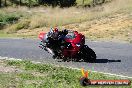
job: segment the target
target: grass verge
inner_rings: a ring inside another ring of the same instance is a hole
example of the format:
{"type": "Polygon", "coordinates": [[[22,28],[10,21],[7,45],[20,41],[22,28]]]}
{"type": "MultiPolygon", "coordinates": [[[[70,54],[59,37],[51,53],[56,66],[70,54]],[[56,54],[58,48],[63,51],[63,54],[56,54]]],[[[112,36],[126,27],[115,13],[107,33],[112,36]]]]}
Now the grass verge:
{"type": "MultiPolygon", "coordinates": [[[[86,37],[87,38],[93,40],[101,40],[110,41],[108,40],[117,41],[125,41],[131,43],[132,43],[132,20],[131,16],[132,8],[132,0],[112,0],[112,2],[91,8],[77,8],[73,7],[67,8],[63,8],[55,7],[57,8],[47,7],[42,7],[30,8],[30,9],[25,7],[11,8],[13,7],[2,8],[0,12],[2,15],[0,18],[0,22],[5,22],[7,26],[0,26],[0,31],[3,31],[3,33],[0,33],[0,37],[6,37],[10,36],[19,37],[37,37],[40,32],[42,31],[47,32],[47,30],[51,28],[49,27],[53,27],[57,26],[61,29],[69,29],[76,30],[79,32],[83,33],[86,37]],[[15,18],[19,18],[17,20],[13,19],[15,18]],[[6,16],[2,14],[7,14],[6,16]]],[[[88,4],[90,0],[85,0],[84,4],[88,4]]],[[[77,2],[81,4],[82,2],[81,0],[77,0],[77,2]]]]}
{"type": "MultiPolygon", "coordinates": [[[[55,66],[48,64],[37,63],[33,63],[30,61],[23,61],[5,60],[0,60],[0,66],[3,66],[7,72],[0,70],[0,88],[35,88],[83,88],[79,83],[79,78],[82,77],[81,72],[81,71],[73,69],[65,68],[66,67],[55,66]],[[10,69],[12,68],[13,68],[11,72],[10,69]]],[[[117,77],[110,77],[110,76],[99,73],[90,72],[89,74],[89,78],[92,79],[121,79],[117,77]]],[[[88,86],[88,88],[117,88],[117,86],[88,86]]],[[[132,86],[132,85],[128,86],[118,86],[118,88],[131,88],[132,86]]],[[[130,80],[132,80],[131,78],[130,80]]]]}

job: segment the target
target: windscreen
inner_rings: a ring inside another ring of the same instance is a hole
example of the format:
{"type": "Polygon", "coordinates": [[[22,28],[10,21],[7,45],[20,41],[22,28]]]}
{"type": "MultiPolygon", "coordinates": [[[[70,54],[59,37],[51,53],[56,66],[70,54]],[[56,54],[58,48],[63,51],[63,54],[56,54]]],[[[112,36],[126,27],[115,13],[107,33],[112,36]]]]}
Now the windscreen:
{"type": "Polygon", "coordinates": [[[65,38],[70,39],[74,39],[75,37],[75,36],[74,32],[68,32],[68,33],[65,38]]]}

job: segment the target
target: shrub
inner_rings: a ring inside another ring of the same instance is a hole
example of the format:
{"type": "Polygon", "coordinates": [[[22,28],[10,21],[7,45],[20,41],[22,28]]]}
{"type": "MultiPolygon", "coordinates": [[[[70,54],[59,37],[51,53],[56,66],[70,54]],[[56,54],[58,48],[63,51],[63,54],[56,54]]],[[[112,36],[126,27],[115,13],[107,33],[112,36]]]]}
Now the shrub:
{"type": "Polygon", "coordinates": [[[6,31],[6,33],[12,33],[17,31],[21,29],[25,29],[29,27],[29,25],[30,21],[25,19],[26,20],[21,20],[21,21],[9,27],[6,31]]]}
{"type": "Polygon", "coordinates": [[[16,20],[17,22],[20,17],[19,15],[15,14],[11,13],[13,14],[4,13],[0,13],[0,22],[1,24],[14,23],[16,20]]]}

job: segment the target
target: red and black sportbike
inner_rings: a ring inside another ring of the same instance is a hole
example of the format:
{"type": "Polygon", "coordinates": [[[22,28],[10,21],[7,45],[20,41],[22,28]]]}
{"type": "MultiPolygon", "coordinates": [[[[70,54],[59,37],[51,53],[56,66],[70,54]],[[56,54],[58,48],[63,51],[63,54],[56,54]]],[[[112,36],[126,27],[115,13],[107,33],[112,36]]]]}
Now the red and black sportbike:
{"type": "Polygon", "coordinates": [[[53,58],[60,59],[62,59],[64,61],[71,60],[78,61],[82,60],[86,62],[95,62],[96,58],[96,55],[94,51],[86,45],[85,44],[85,36],[83,34],[79,33],[76,31],[66,30],[62,30],[64,31],[59,31],[57,38],[55,39],[50,35],[54,34],[52,32],[50,33],[51,32],[46,33],[42,32],[39,34],[39,38],[41,41],[40,45],[38,46],[43,49],[49,53],[53,55],[53,58]]]}

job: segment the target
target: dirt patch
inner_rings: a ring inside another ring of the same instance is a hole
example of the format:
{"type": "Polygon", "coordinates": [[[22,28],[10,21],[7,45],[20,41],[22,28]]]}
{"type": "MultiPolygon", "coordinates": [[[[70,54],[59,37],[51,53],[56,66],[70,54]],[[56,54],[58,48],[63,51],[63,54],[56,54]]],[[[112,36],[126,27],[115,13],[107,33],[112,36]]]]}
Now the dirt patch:
{"type": "Polygon", "coordinates": [[[81,32],[87,36],[89,38],[104,39],[102,38],[109,39],[113,39],[124,40],[128,40],[126,39],[132,40],[132,13],[116,13],[116,14],[106,17],[104,17],[100,19],[95,19],[90,21],[79,23],[68,25],[64,26],[65,28],[77,30],[81,32]]]}
{"type": "Polygon", "coordinates": [[[7,66],[7,63],[6,65],[5,60],[0,60],[0,73],[12,73],[16,72],[14,73],[22,72],[22,70],[17,68],[14,66],[7,66]]]}
{"type": "Polygon", "coordinates": [[[41,77],[46,76],[44,77],[48,76],[48,73],[44,73],[46,74],[38,72],[33,72],[32,74],[33,76],[37,76],[41,77]]]}
{"type": "Polygon", "coordinates": [[[18,69],[19,68],[5,66],[0,66],[0,73],[11,73],[18,72],[22,72],[22,70],[18,69]]]}
{"type": "Polygon", "coordinates": [[[132,26],[132,19],[131,15],[132,17],[131,13],[127,14],[126,14],[120,13],[122,14],[117,14],[107,17],[99,19],[95,19],[91,21],[88,21],[80,23],[73,24],[64,26],[66,28],[75,29],[79,31],[95,31],[96,32],[98,30],[104,31],[105,30],[109,30],[107,29],[112,30],[117,30],[123,28],[125,28],[129,26],[132,26]]]}
{"type": "MultiPolygon", "coordinates": [[[[98,15],[97,18],[94,18],[90,20],[88,20],[84,22],[70,24],[62,26],[60,27],[63,29],[69,29],[76,30],[84,34],[87,38],[91,39],[95,39],[95,40],[99,39],[108,40],[117,40],[130,41],[128,42],[132,41],[132,14],[131,10],[129,11],[119,11],[112,13],[111,13],[108,15],[103,16],[98,18],[98,15]]],[[[17,31],[16,35],[30,36],[34,36],[37,37],[39,33],[43,31],[46,32],[51,28],[49,27],[42,27],[40,28],[28,29],[24,29],[17,31]]]]}

